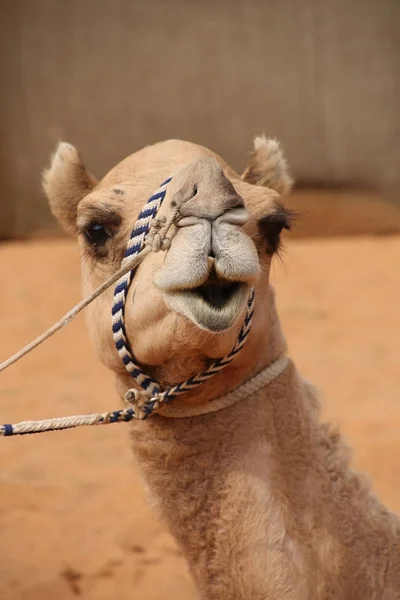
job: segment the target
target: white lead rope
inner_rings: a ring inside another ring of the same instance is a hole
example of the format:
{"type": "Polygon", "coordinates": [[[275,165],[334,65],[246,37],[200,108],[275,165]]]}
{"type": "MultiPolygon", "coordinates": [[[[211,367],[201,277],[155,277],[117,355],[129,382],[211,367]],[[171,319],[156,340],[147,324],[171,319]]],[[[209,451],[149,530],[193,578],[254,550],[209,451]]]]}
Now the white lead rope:
{"type": "MultiPolygon", "coordinates": [[[[102,425],[121,422],[128,422],[134,419],[144,420],[148,415],[141,410],[141,398],[143,393],[131,389],[127,394],[134,396],[134,407],[127,408],[110,412],[79,415],[34,421],[25,421],[15,424],[5,424],[0,426],[0,436],[13,436],[74,428],[83,426],[102,425]]],[[[229,407],[259,391],[278,377],[286,369],[290,359],[284,354],[259,373],[231,392],[204,405],[198,406],[186,406],[180,408],[170,405],[162,416],[177,418],[183,418],[203,415],[229,407]]],[[[159,397],[155,396],[146,400],[157,402],[159,397]]]]}

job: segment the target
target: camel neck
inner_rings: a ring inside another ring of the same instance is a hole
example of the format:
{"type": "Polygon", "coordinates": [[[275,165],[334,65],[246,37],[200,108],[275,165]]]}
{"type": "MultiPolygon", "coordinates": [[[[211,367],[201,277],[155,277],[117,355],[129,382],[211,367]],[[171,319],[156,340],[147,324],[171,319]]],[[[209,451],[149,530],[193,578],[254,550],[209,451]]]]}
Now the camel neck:
{"type": "MultiPolygon", "coordinates": [[[[327,592],[336,591],[337,563],[327,559],[332,557],[354,569],[359,568],[358,557],[345,545],[349,526],[355,517],[361,523],[364,515],[357,504],[360,498],[369,497],[369,491],[348,468],[347,457],[341,438],[319,423],[317,401],[309,385],[302,381],[291,363],[276,380],[243,402],[215,413],[183,419],[171,419],[156,415],[147,421],[132,423],[132,442],[139,466],[160,513],[187,559],[192,574],[203,597],[209,600],[224,598],[239,600],[272,597],[290,598],[279,593],[284,583],[295,594],[300,581],[305,590],[297,598],[310,598],[306,591],[314,589],[316,569],[323,578],[323,589],[327,592]],[[341,501],[341,494],[346,494],[347,505],[341,501]]],[[[376,500],[375,519],[388,519],[385,511],[376,500]]],[[[368,598],[367,588],[360,584],[364,595],[342,596],[335,592],[332,597],[368,598]]],[[[373,548],[384,569],[385,557],[379,555],[379,547],[373,548]]]]}

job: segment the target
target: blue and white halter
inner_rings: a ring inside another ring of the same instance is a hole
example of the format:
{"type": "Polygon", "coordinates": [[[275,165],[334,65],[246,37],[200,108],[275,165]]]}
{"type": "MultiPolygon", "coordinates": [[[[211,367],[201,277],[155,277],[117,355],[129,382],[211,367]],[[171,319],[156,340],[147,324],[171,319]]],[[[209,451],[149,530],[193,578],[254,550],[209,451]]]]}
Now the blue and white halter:
{"type": "MultiPolygon", "coordinates": [[[[240,351],[244,345],[250,331],[254,312],[255,290],[251,289],[248,301],[246,315],[236,343],[227,356],[214,360],[206,370],[162,392],[159,383],[144,372],[139,365],[135,363],[127,338],[124,322],[124,316],[125,304],[129,287],[133,279],[136,269],[132,269],[119,280],[114,291],[114,301],[112,309],[112,331],[116,348],[126,369],[143,390],[149,395],[149,399],[142,407],[144,418],[151,415],[161,402],[169,402],[178,395],[185,393],[208,380],[230,363],[240,351]]],[[[128,259],[137,254],[144,248],[146,235],[147,235],[167,192],[167,186],[172,178],[168,178],[160,187],[155,194],[150,197],[140,214],[131,233],[122,264],[128,259]]]]}

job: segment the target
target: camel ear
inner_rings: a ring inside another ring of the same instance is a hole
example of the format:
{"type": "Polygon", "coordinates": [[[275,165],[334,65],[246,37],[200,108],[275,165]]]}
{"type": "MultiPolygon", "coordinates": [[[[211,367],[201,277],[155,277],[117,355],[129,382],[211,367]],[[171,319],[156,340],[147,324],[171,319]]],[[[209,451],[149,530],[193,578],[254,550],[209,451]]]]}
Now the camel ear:
{"type": "Polygon", "coordinates": [[[282,195],[289,193],[293,185],[293,181],[288,171],[287,163],[279,144],[275,139],[268,139],[263,135],[254,138],[254,150],[248,165],[241,177],[242,180],[250,184],[268,187],[282,195]]]}
{"type": "Polygon", "coordinates": [[[52,213],[67,232],[72,234],[76,234],[76,228],[77,208],[79,203],[95,186],[98,183],[84,165],[76,149],[73,145],[64,142],[60,142],[55,153],[52,157],[50,167],[44,171],[42,181],[43,188],[47,196],[52,213]]]}

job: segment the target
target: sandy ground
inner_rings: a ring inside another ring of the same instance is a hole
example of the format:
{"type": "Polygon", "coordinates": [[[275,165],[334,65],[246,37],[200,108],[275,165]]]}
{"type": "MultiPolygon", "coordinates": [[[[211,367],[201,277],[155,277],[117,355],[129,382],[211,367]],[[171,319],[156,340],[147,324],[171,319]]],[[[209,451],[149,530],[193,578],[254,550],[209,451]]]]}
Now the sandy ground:
{"type": "MultiPolygon", "coordinates": [[[[79,596],[85,599],[192,600],[196,596],[183,560],[168,534],[153,518],[145,502],[141,483],[132,463],[125,424],[0,440],[0,575],[2,600],[68,600],[79,596]]],[[[354,463],[370,475],[379,494],[391,508],[400,512],[400,312],[399,307],[400,275],[400,237],[372,237],[291,242],[282,263],[276,262],[273,272],[281,314],[292,354],[305,375],[318,385],[324,392],[324,416],[339,423],[355,450],[354,463]]],[[[6,422],[118,408],[112,376],[97,362],[86,334],[82,317],[35,352],[0,376],[0,422],[6,422]]],[[[4,358],[47,327],[80,298],[78,252],[69,240],[0,245],[1,286],[0,307],[0,358],[4,358]]]]}

